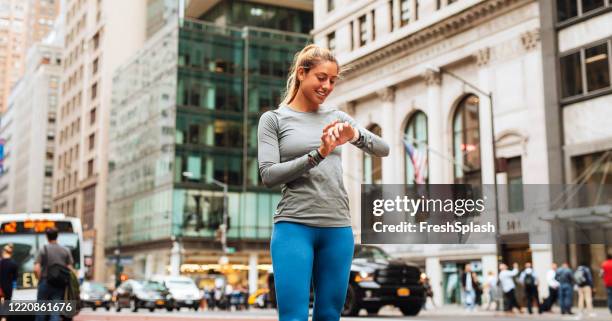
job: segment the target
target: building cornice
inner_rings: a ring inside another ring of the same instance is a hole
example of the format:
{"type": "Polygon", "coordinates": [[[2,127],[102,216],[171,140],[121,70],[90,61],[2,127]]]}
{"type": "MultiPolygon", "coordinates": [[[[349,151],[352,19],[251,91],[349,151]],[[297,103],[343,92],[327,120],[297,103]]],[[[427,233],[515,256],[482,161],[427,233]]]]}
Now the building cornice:
{"type": "Polygon", "coordinates": [[[440,41],[473,26],[484,22],[494,17],[505,10],[528,3],[534,0],[490,0],[468,8],[448,18],[426,28],[415,32],[403,38],[362,57],[343,63],[346,67],[343,77],[348,79],[358,71],[361,72],[365,69],[375,68],[375,66],[381,64],[397,59],[398,57],[440,41]]]}

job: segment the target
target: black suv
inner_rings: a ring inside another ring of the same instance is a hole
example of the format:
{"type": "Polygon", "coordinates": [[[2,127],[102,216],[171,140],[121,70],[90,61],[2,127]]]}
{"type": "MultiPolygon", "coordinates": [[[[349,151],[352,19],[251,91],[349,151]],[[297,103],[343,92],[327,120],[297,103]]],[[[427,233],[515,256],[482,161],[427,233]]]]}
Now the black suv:
{"type": "MultiPolygon", "coordinates": [[[[420,281],[420,271],[418,267],[406,263],[402,261],[393,259],[379,247],[367,245],[355,245],[355,250],[351,267],[347,296],[342,313],[343,316],[355,316],[364,307],[369,314],[377,314],[381,307],[387,305],[393,305],[399,308],[404,315],[413,316],[418,314],[425,302],[425,291],[420,281]]],[[[276,298],[273,274],[269,274],[268,284],[270,291],[270,297],[272,307],[276,307],[276,298]]],[[[313,293],[311,287],[311,305],[313,301],[313,293]]]]}

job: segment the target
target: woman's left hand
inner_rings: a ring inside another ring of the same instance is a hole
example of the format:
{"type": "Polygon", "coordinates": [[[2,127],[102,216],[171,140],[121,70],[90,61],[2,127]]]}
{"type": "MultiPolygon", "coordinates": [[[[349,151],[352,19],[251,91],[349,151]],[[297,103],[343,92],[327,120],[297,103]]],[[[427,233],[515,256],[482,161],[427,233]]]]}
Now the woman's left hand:
{"type": "Polygon", "coordinates": [[[358,131],[347,122],[337,123],[332,128],[327,129],[327,133],[337,145],[341,145],[351,140],[358,135],[358,131]]]}

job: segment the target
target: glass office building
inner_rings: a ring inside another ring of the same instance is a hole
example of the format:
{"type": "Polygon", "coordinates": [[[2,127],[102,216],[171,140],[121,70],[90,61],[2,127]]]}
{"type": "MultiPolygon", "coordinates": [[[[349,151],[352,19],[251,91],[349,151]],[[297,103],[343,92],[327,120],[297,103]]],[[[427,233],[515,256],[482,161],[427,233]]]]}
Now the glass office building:
{"type": "Polygon", "coordinates": [[[196,18],[179,18],[169,21],[149,38],[145,46],[138,54],[116,71],[113,80],[113,100],[110,121],[109,190],[107,254],[110,262],[118,245],[126,261],[134,264],[134,274],[163,271],[169,264],[168,252],[174,240],[179,240],[183,248],[182,264],[212,263],[221,246],[215,239],[215,231],[223,219],[223,191],[214,181],[228,184],[229,246],[237,249],[236,255],[255,249],[267,249],[272,227],[272,216],[280,197],[279,190],[270,190],[261,184],[257,162],[257,122],[262,113],[277,106],[280,101],[293,55],[311,40],[306,33],[312,28],[312,12],[237,1],[223,1],[196,18]],[[159,252],[159,257],[138,259],[138,253],[145,249],[159,252]]]}

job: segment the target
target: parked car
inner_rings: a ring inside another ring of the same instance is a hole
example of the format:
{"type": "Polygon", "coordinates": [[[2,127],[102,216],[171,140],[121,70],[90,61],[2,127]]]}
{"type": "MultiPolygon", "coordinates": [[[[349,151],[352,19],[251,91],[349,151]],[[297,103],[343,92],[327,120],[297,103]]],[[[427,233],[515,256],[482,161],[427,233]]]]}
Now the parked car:
{"type": "MultiPolygon", "coordinates": [[[[381,307],[387,305],[393,305],[399,308],[404,315],[409,316],[417,315],[425,303],[425,290],[420,281],[421,271],[417,266],[392,258],[379,247],[366,245],[355,245],[355,250],[351,267],[347,295],[342,313],[343,316],[355,316],[364,307],[369,314],[377,314],[381,307]]],[[[273,275],[271,272],[268,279],[269,295],[271,306],[276,308],[276,295],[273,275]]],[[[311,288],[311,305],[314,296],[311,288]]]]}
{"type": "Polygon", "coordinates": [[[112,303],[112,296],[109,289],[100,283],[86,281],[81,285],[80,294],[80,301],[81,307],[89,307],[95,310],[98,308],[105,308],[107,311],[110,310],[112,303]]]}
{"type": "Polygon", "coordinates": [[[156,309],[167,309],[168,311],[172,311],[174,305],[172,297],[167,288],[159,282],[149,281],[127,280],[121,284],[115,291],[114,294],[116,306],[116,310],[119,311],[123,308],[128,308],[135,312],[141,308],[149,309],[152,313],[156,309]]]}
{"type": "Polygon", "coordinates": [[[152,279],[162,284],[167,288],[173,299],[174,305],[173,307],[178,310],[182,307],[190,308],[197,311],[199,309],[202,298],[202,294],[192,279],[188,277],[180,276],[175,277],[169,276],[156,276],[152,279]]]}

